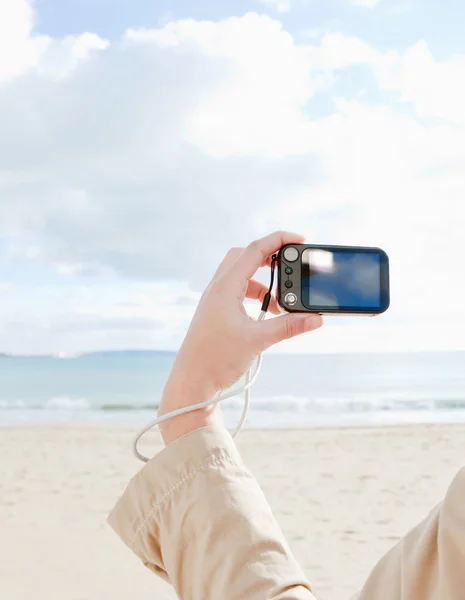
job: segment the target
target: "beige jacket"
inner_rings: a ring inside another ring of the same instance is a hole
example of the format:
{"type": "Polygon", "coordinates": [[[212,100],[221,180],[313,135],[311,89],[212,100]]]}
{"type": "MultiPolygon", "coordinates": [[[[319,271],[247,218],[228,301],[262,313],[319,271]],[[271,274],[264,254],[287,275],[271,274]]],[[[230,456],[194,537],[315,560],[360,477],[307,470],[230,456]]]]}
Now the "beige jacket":
{"type": "MultiPolygon", "coordinates": [[[[315,600],[309,582],[289,550],[283,535],[257,482],[244,465],[228,431],[218,427],[206,427],[182,437],[149,461],[131,481],[109,517],[109,522],[122,539],[151,570],[172,583],[181,600],[315,600]]],[[[358,600],[465,600],[465,470],[461,470],[451,485],[445,499],[419,526],[403,538],[376,566],[360,594],[358,600]]]]}

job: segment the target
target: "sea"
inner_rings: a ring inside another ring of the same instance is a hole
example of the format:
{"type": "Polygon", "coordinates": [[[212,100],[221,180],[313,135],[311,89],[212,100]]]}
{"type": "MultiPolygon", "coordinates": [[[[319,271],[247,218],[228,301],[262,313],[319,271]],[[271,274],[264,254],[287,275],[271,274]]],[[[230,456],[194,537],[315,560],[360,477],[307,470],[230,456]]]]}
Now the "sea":
{"type": "MultiPolygon", "coordinates": [[[[465,352],[425,353],[287,355],[265,354],[260,377],[252,389],[251,406],[246,427],[257,428],[278,428],[320,426],[380,425],[385,424],[465,422],[465,352]]],[[[153,351],[125,351],[96,353],[73,357],[7,357],[0,359],[0,425],[45,423],[98,422],[142,425],[155,417],[163,387],[175,358],[173,353],[153,351]]],[[[244,399],[238,397],[224,403],[225,423],[232,428],[238,422],[244,399]]]]}

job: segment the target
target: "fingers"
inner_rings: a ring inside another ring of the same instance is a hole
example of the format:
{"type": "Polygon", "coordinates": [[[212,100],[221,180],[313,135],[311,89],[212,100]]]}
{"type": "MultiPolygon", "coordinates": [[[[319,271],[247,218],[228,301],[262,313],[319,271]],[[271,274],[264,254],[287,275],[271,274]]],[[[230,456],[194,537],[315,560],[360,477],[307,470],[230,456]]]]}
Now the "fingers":
{"type": "MultiPolygon", "coordinates": [[[[249,280],[245,296],[246,298],[258,300],[262,303],[266,294],[268,291],[268,286],[258,281],[252,279],[249,280]]],[[[271,313],[276,314],[280,314],[277,303],[276,298],[272,296],[268,309],[271,313]]]]}
{"type": "Polygon", "coordinates": [[[315,314],[301,313],[299,314],[289,314],[263,321],[259,324],[264,337],[264,341],[267,348],[281,341],[295,337],[303,333],[312,331],[319,328],[324,324],[321,315],[315,314]]]}
{"type": "Polygon", "coordinates": [[[250,279],[260,267],[267,264],[269,257],[280,249],[283,245],[295,243],[296,244],[303,243],[304,239],[301,235],[294,233],[282,231],[278,231],[251,243],[240,255],[236,257],[236,260],[231,267],[231,274],[234,278],[245,279],[250,279]]]}
{"type": "Polygon", "coordinates": [[[238,258],[244,251],[244,247],[234,247],[229,250],[218,267],[212,279],[216,279],[220,277],[231,268],[231,266],[235,263],[238,258]]]}
{"type": "MultiPolygon", "coordinates": [[[[217,279],[228,272],[232,266],[243,253],[245,249],[242,247],[237,247],[230,249],[227,253],[214,274],[213,279],[217,279]]],[[[245,296],[246,298],[260,300],[258,301],[263,302],[265,295],[268,291],[268,287],[262,283],[252,279],[248,281],[245,296]]],[[[273,295],[269,305],[269,312],[276,314],[280,314],[276,299],[273,295]]]]}

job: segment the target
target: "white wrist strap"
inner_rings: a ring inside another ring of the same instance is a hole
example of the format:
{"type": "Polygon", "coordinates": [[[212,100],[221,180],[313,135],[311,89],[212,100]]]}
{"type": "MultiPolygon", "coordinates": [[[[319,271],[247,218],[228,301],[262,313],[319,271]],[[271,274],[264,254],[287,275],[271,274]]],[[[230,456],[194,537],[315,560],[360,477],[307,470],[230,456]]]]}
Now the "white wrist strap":
{"type": "MultiPolygon", "coordinates": [[[[237,435],[241,429],[246,419],[250,403],[250,389],[257,379],[259,374],[262,362],[262,355],[260,354],[256,361],[252,376],[252,367],[247,371],[244,385],[238,389],[234,389],[219,396],[199,403],[174,410],[159,417],[150,423],[142,430],[138,434],[133,443],[133,454],[140,460],[144,462],[148,462],[149,458],[141,454],[138,449],[138,444],[141,438],[150,430],[161,423],[177,416],[212,406],[218,403],[244,393],[245,394],[243,411],[240,420],[238,424],[232,433],[233,438],[237,435]]],[[[266,310],[261,310],[258,320],[263,320],[266,316],[266,310]]]]}

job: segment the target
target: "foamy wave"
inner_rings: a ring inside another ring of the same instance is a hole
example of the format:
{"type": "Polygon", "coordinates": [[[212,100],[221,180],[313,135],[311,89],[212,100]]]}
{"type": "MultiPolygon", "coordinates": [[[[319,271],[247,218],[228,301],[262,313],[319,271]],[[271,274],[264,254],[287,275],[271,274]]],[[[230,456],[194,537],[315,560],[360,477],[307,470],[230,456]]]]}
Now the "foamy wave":
{"type": "Polygon", "coordinates": [[[17,400],[13,401],[14,402],[4,400],[0,400],[0,409],[9,409],[13,408],[22,409],[26,407],[26,403],[25,402],[21,400],[17,400]]]}
{"type": "Polygon", "coordinates": [[[63,396],[53,397],[44,402],[34,403],[26,402],[20,399],[11,401],[0,400],[0,409],[11,410],[90,410],[92,409],[90,402],[84,398],[74,398],[63,396]]]}
{"type": "MultiPolygon", "coordinates": [[[[329,397],[317,397],[313,398],[288,395],[252,397],[251,402],[251,412],[275,414],[302,415],[327,415],[362,414],[404,412],[427,412],[465,410],[465,396],[446,398],[409,397],[389,396],[385,394],[354,394],[352,397],[348,395],[329,397]]],[[[14,400],[0,400],[0,410],[40,410],[68,412],[134,412],[155,413],[159,406],[158,402],[144,404],[140,402],[110,403],[94,401],[81,397],[55,396],[43,401],[35,402],[26,402],[20,399],[14,400]]],[[[222,403],[223,408],[228,412],[236,412],[242,408],[243,398],[238,397],[222,403]]]]}
{"type": "MultiPolygon", "coordinates": [[[[262,411],[279,412],[292,412],[324,414],[385,412],[422,411],[451,410],[465,410],[465,397],[447,398],[403,397],[398,395],[376,394],[354,394],[353,398],[349,396],[319,397],[313,398],[288,395],[265,397],[252,397],[251,404],[251,410],[257,409],[262,411]]],[[[240,397],[223,404],[227,408],[236,408],[241,401],[240,397]]]]}
{"type": "Polygon", "coordinates": [[[53,397],[48,400],[43,408],[50,409],[81,410],[88,410],[92,408],[90,403],[87,399],[83,398],[73,398],[65,396],[60,396],[56,397],[53,397]]]}

